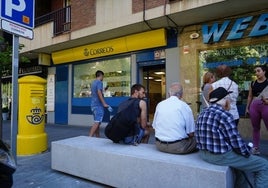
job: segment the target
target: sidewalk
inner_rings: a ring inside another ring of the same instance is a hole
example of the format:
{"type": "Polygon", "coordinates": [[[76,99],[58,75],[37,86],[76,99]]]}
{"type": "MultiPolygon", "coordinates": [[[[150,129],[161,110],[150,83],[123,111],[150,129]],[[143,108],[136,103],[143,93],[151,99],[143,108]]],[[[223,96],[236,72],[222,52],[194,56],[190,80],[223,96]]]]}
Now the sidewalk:
{"type": "MultiPolygon", "coordinates": [[[[54,141],[72,137],[84,135],[87,136],[89,132],[89,127],[82,127],[66,125],[58,125],[46,124],[45,130],[48,136],[48,143],[49,141],[48,150],[45,152],[40,154],[29,156],[17,156],[17,170],[13,176],[14,179],[13,188],[77,188],[93,188],[108,187],[108,186],[97,183],[76,177],[67,174],[52,170],[51,167],[51,154],[50,152],[51,142],[54,141]]],[[[10,143],[10,125],[10,121],[4,121],[3,128],[3,140],[10,143]]],[[[268,159],[268,140],[264,141],[261,141],[261,156],[268,159]]],[[[104,126],[101,126],[101,137],[104,137],[104,126]]],[[[154,143],[154,137],[152,134],[149,143],[152,144],[154,143]]]]}
{"type": "MultiPolygon", "coordinates": [[[[75,188],[93,188],[108,187],[103,185],[83,179],[53,170],[51,168],[51,158],[50,147],[51,141],[59,140],[72,137],[83,135],[88,135],[89,127],[81,127],[62,125],[46,125],[45,129],[48,136],[49,145],[48,146],[48,150],[45,152],[40,154],[29,156],[17,156],[17,169],[13,176],[13,188],[75,188]]],[[[3,130],[3,140],[10,143],[10,121],[4,121],[3,130]]],[[[101,136],[103,136],[103,127],[101,130],[101,136]]]]}

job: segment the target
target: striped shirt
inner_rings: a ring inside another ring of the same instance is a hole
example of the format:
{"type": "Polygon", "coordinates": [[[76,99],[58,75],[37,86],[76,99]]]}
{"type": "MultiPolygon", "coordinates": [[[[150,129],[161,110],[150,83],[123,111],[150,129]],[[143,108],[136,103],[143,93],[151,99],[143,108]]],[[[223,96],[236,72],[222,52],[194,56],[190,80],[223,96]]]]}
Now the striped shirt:
{"type": "Polygon", "coordinates": [[[201,150],[205,150],[215,154],[220,154],[225,153],[231,150],[233,150],[238,153],[245,156],[249,156],[249,152],[247,147],[245,143],[242,139],[239,133],[235,122],[232,114],[224,110],[221,105],[216,104],[212,104],[211,106],[206,109],[199,115],[197,120],[196,127],[195,135],[197,143],[197,147],[201,150]]]}

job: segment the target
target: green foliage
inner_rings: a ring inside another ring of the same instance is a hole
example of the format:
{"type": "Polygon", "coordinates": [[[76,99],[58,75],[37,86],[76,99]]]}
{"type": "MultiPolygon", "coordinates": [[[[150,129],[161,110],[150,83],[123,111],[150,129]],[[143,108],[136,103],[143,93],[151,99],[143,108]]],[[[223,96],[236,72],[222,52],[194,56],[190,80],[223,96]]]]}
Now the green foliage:
{"type": "MultiPolygon", "coordinates": [[[[12,66],[12,45],[11,45],[6,41],[5,41],[3,37],[0,37],[0,76],[2,76],[2,71],[7,70],[11,70],[12,66]]],[[[26,57],[21,55],[19,61],[23,63],[28,63],[31,61],[26,57]]],[[[19,50],[21,50],[24,46],[23,44],[19,44],[19,50]]]]}
{"type": "MultiPolygon", "coordinates": [[[[261,64],[260,59],[263,55],[263,49],[267,49],[265,44],[263,45],[257,45],[247,46],[235,47],[223,49],[210,50],[202,51],[200,53],[200,67],[202,67],[204,63],[205,64],[209,65],[210,63],[221,62],[227,64],[232,62],[233,61],[240,61],[243,63],[240,65],[236,65],[231,67],[232,69],[232,74],[231,76],[234,81],[242,88],[245,81],[249,81],[253,80],[254,72],[254,67],[259,64],[261,64]],[[250,59],[255,61],[253,63],[249,63],[250,59]]],[[[213,68],[209,68],[208,70],[204,70],[214,72],[216,67],[213,68]]]]}
{"type": "Polygon", "coordinates": [[[4,40],[1,36],[0,38],[0,70],[1,70],[0,74],[2,73],[2,69],[3,71],[7,65],[8,66],[11,62],[12,47],[7,43],[9,42],[4,41],[4,40]]]}

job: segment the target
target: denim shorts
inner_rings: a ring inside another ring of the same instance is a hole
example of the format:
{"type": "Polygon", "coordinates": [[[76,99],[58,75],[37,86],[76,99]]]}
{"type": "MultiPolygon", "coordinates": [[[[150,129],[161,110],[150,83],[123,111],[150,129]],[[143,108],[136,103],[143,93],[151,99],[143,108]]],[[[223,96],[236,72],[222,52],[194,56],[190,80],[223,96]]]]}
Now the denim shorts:
{"type": "Polygon", "coordinates": [[[136,135],[132,136],[125,137],[123,141],[125,144],[136,144],[140,143],[145,133],[145,130],[140,127],[139,126],[139,131],[136,135]]]}
{"type": "Polygon", "coordinates": [[[104,115],[104,107],[100,106],[94,106],[92,107],[91,108],[91,109],[93,113],[94,122],[98,122],[96,123],[102,122],[104,115]]]}

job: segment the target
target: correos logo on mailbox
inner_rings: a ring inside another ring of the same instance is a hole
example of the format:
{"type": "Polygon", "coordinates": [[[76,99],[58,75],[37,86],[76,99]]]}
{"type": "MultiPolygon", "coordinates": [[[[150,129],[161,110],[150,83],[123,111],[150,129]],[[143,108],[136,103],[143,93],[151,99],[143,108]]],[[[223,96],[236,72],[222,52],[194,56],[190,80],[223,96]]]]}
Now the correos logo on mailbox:
{"type": "Polygon", "coordinates": [[[34,97],[30,100],[32,100],[32,103],[34,107],[30,109],[29,115],[28,113],[26,116],[26,118],[29,123],[34,125],[38,125],[43,121],[45,116],[43,110],[42,112],[42,108],[40,106],[42,102],[42,99],[41,99],[37,97],[34,97]]]}
{"type": "Polygon", "coordinates": [[[37,107],[36,107],[32,109],[31,108],[30,114],[26,116],[27,121],[31,124],[35,125],[39,125],[43,120],[44,119],[44,115],[41,109],[37,107]]]}

